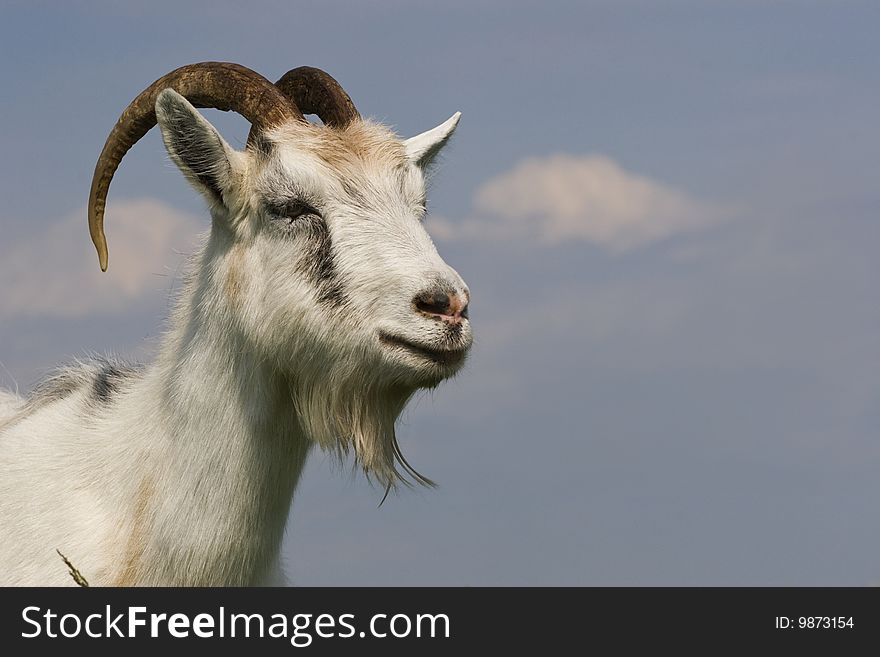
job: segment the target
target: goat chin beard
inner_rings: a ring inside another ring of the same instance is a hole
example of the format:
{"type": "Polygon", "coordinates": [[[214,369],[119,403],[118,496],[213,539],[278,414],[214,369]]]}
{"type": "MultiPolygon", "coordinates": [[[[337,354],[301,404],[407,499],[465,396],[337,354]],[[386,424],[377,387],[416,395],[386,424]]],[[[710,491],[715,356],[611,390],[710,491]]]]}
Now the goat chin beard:
{"type": "Polygon", "coordinates": [[[416,483],[430,486],[434,484],[411,467],[401,453],[395,434],[395,422],[416,390],[416,386],[382,383],[365,371],[358,376],[335,376],[326,372],[311,379],[300,378],[291,384],[291,396],[302,429],[305,435],[324,450],[338,455],[341,460],[354,451],[355,461],[369,478],[377,482],[388,490],[400,484],[409,485],[416,483]]]}

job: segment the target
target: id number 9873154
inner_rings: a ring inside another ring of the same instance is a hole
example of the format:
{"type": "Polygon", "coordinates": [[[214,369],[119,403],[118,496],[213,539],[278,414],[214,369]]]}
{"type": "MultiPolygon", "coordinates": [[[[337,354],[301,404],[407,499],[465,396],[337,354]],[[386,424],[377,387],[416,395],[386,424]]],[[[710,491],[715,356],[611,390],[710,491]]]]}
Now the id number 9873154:
{"type": "Polygon", "coordinates": [[[777,616],[775,619],[775,625],[776,629],[854,629],[854,621],[853,617],[841,616],[834,617],[822,616],[801,616],[797,617],[777,616]]]}

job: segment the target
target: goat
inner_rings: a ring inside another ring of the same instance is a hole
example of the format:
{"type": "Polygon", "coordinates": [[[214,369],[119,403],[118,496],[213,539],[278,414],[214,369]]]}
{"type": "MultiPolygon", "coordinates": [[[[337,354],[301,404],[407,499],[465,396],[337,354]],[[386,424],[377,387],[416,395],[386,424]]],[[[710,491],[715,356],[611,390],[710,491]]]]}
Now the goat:
{"type": "Polygon", "coordinates": [[[110,182],[125,153],[158,122],[168,155],[208,203],[213,223],[206,241],[194,257],[156,358],[150,366],[134,367],[108,360],[80,364],[59,371],[26,398],[0,393],[0,582],[6,584],[73,585],[55,549],[59,549],[93,585],[256,585],[278,581],[280,545],[293,494],[312,445],[353,458],[371,479],[389,488],[410,480],[429,485],[402,457],[394,432],[395,420],[416,390],[433,387],[460,370],[473,340],[467,312],[470,292],[460,276],[440,258],[422,223],[426,211],[425,170],[456,128],[460,113],[425,133],[403,140],[383,126],[361,118],[346,92],[325,72],[309,67],[294,68],[274,84],[250,69],[231,63],[206,62],[181,67],[157,80],[134,99],[112,129],[96,166],[89,199],[89,229],[104,271],[109,261],[103,218],[110,182]],[[233,150],[195,107],[238,111],[252,124],[244,151],[233,150]],[[305,114],[317,114],[323,125],[307,121],[305,114]]]}

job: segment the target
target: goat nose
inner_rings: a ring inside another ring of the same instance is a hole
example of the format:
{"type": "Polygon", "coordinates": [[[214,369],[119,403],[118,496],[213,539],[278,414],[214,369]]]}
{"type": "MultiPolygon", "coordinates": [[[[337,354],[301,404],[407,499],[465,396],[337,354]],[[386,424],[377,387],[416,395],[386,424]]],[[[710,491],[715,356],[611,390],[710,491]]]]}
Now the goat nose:
{"type": "Polygon", "coordinates": [[[440,290],[424,291],[417,295],[413,301],[414,305],[419,312],[432,318],[453,323],[459,323],[468,317],[468,298],[465,296],[440,290]]]}

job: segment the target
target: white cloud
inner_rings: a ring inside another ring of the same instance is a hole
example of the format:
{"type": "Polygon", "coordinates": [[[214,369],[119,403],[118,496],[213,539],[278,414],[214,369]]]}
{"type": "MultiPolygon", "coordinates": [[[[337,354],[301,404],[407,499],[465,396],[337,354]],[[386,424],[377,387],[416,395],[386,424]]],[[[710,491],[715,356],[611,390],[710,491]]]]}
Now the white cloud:
{"type": "Polygon", "coordinates": [[[473,216],[458,222],[436,217],[430,224],[432,232],[440,239],[536,239],[549,245],[576,240],[585,241],[614,252],[621,252],[646,245],[678,233],[694,230],[708,225],[723,213],[720,208],[694,199],[685,193],[645,177],[627,171],[608,157],[599,155],[577,156],[560,154],[541,158],[528,158],[482,185],[475,194],[473,216]]]}
{"type": "Polygon", "coordinates": [[[106,227],[110,256],[108,273],[101,273],[88,235],[86,212],[82,209],[17,242],[0,246],[0,317],[46,316],[61,317],[77,317],[92,313],[122,312],[149,298],[168,294],[171,270],[180,262],[179,253],[192,252],[198,232],[206,229],[208,222],[151,199],[111,202],[106,211],[106,227]]]}

